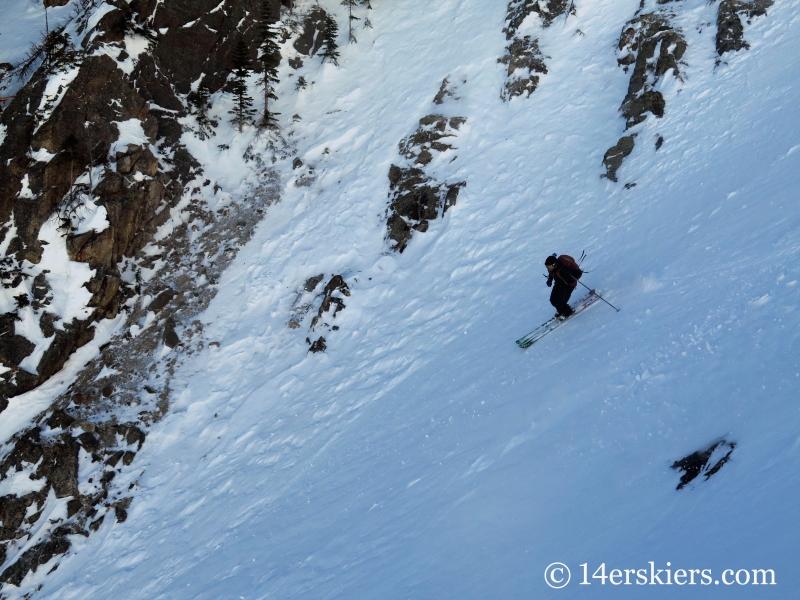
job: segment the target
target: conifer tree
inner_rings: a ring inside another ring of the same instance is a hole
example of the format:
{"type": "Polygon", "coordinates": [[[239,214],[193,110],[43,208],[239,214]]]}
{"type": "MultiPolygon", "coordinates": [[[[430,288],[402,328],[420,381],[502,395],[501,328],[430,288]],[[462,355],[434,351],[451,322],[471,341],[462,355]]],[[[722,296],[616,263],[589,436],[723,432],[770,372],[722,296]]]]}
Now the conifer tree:
{"type": "Polygon", "coordinates": [[[251,63],[249,49],[243,40],[239,39],[236,45],[232,57],[233,67],[233,78],[228,88],[235,97],[234,108],[228,112],[232,115],[231,122],[237,126],[241,133],[245,124],[250,124],[256,112],[253,108],[253,99],[248,94],[247,80],[251,72],[251,63]]]}
{"type": "Polygon", "coordinates": [[[323,33],[323,43],[324,49],[322,53],[323,62],[329,60],[338,66],[338,60],[339,56],[338,47],[336,40],[338,33],[338,26],[334,18],[327,14],[325,21],[325,25],[323,33]]]}
{"type": "Polygon", "coordinates": [[[354,21],[361,20],[353,14],[353,8],[358,5],[358,0],[342,0],[341,5],[347,7],[349,15],[348,14],[349,36],[349,43],[357,43],[357,40],[355,36],[353,31],[353,27],[354,21]]]}
{"type": "MultiPolygon", "coordinates": [[[[364,18],[364,28],[371,28],[373,27],[370,20],[368,16],[364,18]]],[[[372,10],[372,8],[370,0],[362,0],[361,4],[367,8],[368,10],[372,10]]]]}
{"type": "Polygon", "coordinates": [[[212,128],[217,126],[217,122],[209,118],[208,112],[211,107],[210,94],[210,90],[207,83],[204,81],[200,83],[197,91],[189,96],[188,100],[191,113],[195,115],[198,126],[197,134],[201,140],[205,140],[212,136],[216,135],[212,128]]]}
{"type": "Polygon", "coordinates": [[[277,100],[275,88],[279,81],[278,74],[278,69],[281,59],[281,54],[278,42],[280,31],[276,24],[272,9],[272,4],[270,0],[261,0],[261,11],[258,26],[260,43],[259,48],[259,60],[262,64],[263,76],[261,83],[264,89],[264,113],[261,123],[262,127],[276,126],[276,113],[272,113],[269,109],[270,100],[277,100]]]}

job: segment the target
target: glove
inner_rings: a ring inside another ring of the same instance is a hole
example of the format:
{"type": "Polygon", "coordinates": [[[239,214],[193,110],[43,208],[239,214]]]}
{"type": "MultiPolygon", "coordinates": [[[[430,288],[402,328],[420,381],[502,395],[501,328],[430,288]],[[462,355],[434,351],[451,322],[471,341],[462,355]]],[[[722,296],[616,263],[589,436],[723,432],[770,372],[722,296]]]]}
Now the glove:
{"type": "Polygon", "coordinates": [[[552,280],[548,279],[546,283],[546,284],[548,288],[552,286],[552,280]]]}

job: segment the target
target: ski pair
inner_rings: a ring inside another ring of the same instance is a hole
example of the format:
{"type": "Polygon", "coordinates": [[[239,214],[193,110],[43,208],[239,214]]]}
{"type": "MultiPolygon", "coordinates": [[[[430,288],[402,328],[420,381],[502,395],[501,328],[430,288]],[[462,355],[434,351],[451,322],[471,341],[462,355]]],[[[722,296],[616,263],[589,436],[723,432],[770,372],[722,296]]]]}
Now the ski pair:
{"type": "Polygon", "coordinates": [[[516,341],[517,345],[523,349],[528,348],[547,334],[592,305],[601,299],[594,290],[590,290],[589,293],[578,301],[573,308],[573,312],[568,318],[558,318],[556,315],[544,323],[531,332],[516,341]]]}

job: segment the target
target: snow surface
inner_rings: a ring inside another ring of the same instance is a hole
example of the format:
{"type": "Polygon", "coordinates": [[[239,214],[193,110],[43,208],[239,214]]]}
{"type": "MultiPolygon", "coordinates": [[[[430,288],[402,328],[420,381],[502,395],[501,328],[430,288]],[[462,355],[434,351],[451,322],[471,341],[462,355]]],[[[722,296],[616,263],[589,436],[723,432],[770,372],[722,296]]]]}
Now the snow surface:
{"type": "MultiPolygon", "coordinates": [[[[637,11],[638,0],[577,2],[577,16],[536,31],[550,71],[531,98],[501,103],[504,3],[464,0],[373,2],[372,30],[357,30],[359,44],[343,47],[339,67],[307,59],[308,89],[296,93],[284,63],[277,110],[301,157],[317,174],[311,187],[296,187],[290,159],[279,163],[287,189],[219,284],[220,292],[203,318],[209,340],[219,341],[176,372],[171,411],[149,434],[132,468],[142,476],[125,524],[108,519],[89,540],[74,536],[74,551],[44,580],[45,567],[25,580],[20,595],[42,582],[41,598],[548,598],[619,597],[788,598],[800,583],[795,557],[800,461],[798,264],[800,165],[800,87],[800,1],[780,0],[745,32],[752,49],[727,55],[715,69],[714,36],[716,4],[689,0],[673,5],[689,42],[683,83],[665,76],[666,115],[638,126],[637,148],[619,170],[620,184],[601,179],[603,152],[617,141],[625,126],[618,109],[629,84],[613,53],[621,27],[637,11]],[[440,181],[467,180],[456,205],[398,255],[389,253],[384,237],[389,165],[400,160],[396,144],[432,112],[468,118],[469,127],[456,138],[457,159],[430,170],[440,181]],[[623,310],[618,314],[601,303],[524,352],[512,343],[551,315],[541,261],[552,252],[576,254],[588,252],[585,280],[623,310]],[[716,586],[579,586],[580,564],[637,570],[649,562],[687,569],[775,569],[779,585],[763,588],[716,586]],[[343,273],[352,293],[323,354],[308,354],[305,329],[287,328],[293,299],[307,277],[343,273]],[[723,437],[738,444],[729,462],[709,481],[697,480],[679,492],[672,462],[723,437]],[[558,560],[572,567],[573,583],[553,592],[543,582],[544,567],[558,560]],[[459,82],[459,98],[437,107],[431,101],[445,75],[459,82]],[[657,133],[667,140],[656,153],[657,133]]],[[[207,143],[211,157],[221,143],[240,153],[253,138],[225,128],[207,143]]],[[[338,2],[322,1],[324,7],[345,16],[338,2]]],[[[230,167],[231,188],[241,171],[230,167]]]]}
{"type": "MultiPolygon", "coordinates": [[[[0,22],[0,62],[16,64],[23,60],[31,42],[40,40],[46,30],[45,11],[42,2],[31,0],[2,0],[0,7],[2,18],[0,22]]],[[[70,2],[62,7],[52,7],[47,9],[50,28],[54,29],[67,20],[74,7],[74,3],[70,2]]],[[[14,95],[26,82],[14,79],[6,83],[5,87],[0,87],[0,96],[14,95]]]]}

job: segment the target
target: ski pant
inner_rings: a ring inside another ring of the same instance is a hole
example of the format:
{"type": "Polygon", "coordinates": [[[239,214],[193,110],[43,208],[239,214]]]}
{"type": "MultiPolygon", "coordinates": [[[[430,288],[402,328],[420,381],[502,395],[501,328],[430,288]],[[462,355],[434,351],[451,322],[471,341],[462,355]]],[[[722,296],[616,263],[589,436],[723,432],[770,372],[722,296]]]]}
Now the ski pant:
{"type": "Polygon", "coordinates": [[[568,303],[571,295],[574,289],[557,279],[554,282],[552,291],[550,297],[550,302],[556,309],[560,315],[565,316],[571,315],[573,311],[568,303]]]}

